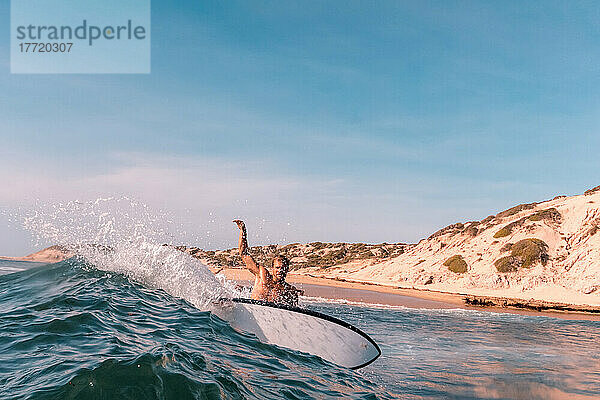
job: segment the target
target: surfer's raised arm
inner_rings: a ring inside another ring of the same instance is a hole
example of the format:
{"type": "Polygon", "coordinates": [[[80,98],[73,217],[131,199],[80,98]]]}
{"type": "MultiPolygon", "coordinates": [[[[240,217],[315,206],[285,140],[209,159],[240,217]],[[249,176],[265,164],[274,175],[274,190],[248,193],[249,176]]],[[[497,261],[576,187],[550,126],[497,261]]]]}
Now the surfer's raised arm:
{"type": "Polygon", "coordinates": [[[255,280],[252,292],[252,299],[293,306],[297,306],[298,301],[298,297],[302,292],[285,281],[289,269],[290,263],[289,259],[283,255],[277,255],[273,260],[272,268],[269,270],[262,265],[257,264],[250,254],[247,239],[247,232],[244,222],[240,220],[234,220],[240,230],[239,243],[239,254],[243,261],[247,269],[255,275],[255,280]]]}
{"type": "Polygon", "coordinates": [[[233,222],[237,224],[238,228],[240,229],[239,244],[238,248],[240,257],[241,257],[247,269],[255,275],[261,274],[261,270],[267,271],[265,269],[260,267],[253,258],[250,254],[247,241],[247,231],[244,222],[240,220],[234,220],[233,222]]]}

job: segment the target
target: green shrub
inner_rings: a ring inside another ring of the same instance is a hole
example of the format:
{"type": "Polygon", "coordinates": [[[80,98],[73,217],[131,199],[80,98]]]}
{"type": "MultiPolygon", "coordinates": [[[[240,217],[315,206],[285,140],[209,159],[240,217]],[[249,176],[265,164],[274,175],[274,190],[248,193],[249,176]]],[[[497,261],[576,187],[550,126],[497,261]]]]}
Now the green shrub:
{"type": "Polygon", "coordinates": [[[504,273],[517,271],[518,266],[518,260],[514,257],[510,256],[506,256],[496,260],[494,264],[498,272],[504,273]]]}
{"type": "Polygon", "coordinates": [[[430,239],[450,233],[455,234],[459,232],[464,228],[464,224],[459,222],[459,223],[452,224],[445,227],[437,231],[428,237],[428,239],[430,239]]]}
{"type": "Polygon", "coordinates": [[[547,249],[548,247],[546,243],[539,239],[524,239],[514,244],[511,248],[511,255],[520,259],[521,261],[521,267],[528,268],[534,265],[538,261],[545,265],[548,259],[547,256],[547,249]]]}
{"type": "Polygon", "coordinates": [[[443,264],[443,265],[448,267],[449,270],[455,273],[463,273],[467,272],[468,268],[468,266],[461,255],[454,255],[446,260],[443,264]]]}
{"type": "Polygon", "coordinates": [[[529,268],[539,261],[544,265],[548,262],[548,255],[547,253],[548,247],[546,243],[539,239],[533,238],[529,238],[517,242],[510,247],[511,255],[496,260],[494,264],[499,272],[513,272],[521,268],[529,268]]]}
{"type": "Polygon", "coordinates": [[[485,224],[492,221],[495,217],[494,215],[490,215],[479,222],[481,223],[479,224],[485,224]]]}
{"type": "Polygon", "coordinates": [[[513,243],[509,243],[511,242],[507,243],[500,249],[501,252],[505,252],[510,251],[513,245],[513,243]]]}
{"type": "Polygon", "coordinates": [[[511,232],[511,229],[507,226],[505,226],[495,233],[493,237],[496,238],[500,238],[508,236],[511,232]]]}
{"type": "Polygon", "coordinates": [[[552,221],[559,221],[562,217],[559,211],[555,208],[551,208],[547,209],[541,210],[533,214],[527,218],[531,221],[539,221],[543,220],[552,221]]]}
{"type": "Polygon", "coordinates": [[[469,227],[465,229],[465,233],[470,236],[472,237],[476,237],[478,235],[479,231],[478,227],[475,225],[470,225],[469,227]]]}
{"type": "Polygon", "coordinates": [[[494,236],[494,238],[498,238],[505,237],[512,233],[515,228],[518,227],[522,226],[526,223],[527,219],[528,218],[524,217],[523,218],[508,224],[498,231],[494,236]]]}
{"type": "Polygon", "coordinates": [[[506,217],[511,216],[525,210],[534,208],[537,203],[530,203],[526,204],[521,204],[501,212],[496,215],[497,219],[506,217]]]}

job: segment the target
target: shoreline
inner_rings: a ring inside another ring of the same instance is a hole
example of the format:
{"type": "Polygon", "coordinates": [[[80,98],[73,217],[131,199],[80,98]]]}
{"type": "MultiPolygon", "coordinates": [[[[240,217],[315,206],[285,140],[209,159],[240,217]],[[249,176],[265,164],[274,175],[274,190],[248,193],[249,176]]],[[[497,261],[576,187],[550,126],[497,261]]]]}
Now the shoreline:
{"type": "MultiPolygon", "coordinates": [[[[565,319],[590,320],[600,320],[600,306],[594,306],[583,304],[575,304],[495,295],[460,293],[432,289],[399,287],[369,282],[356,281],[339,278],[329,278],[305,274],[290,272],[287,279],[289,283],[294,284],[305,291],[308,296],[330,299],[341,299],[368,304],[377,304],[391,306],[403,306],[413,308],[425,308],[444,309],[455,308],[537,316],[547,316],[565,319]]],[[[250,272],[242,268],[221,268],[208,267],[213,273],[220,270],[226,279],[251,285],[254,278],[250,272]]],[[[0,261],[47,263],[53,263],[61,260],[55,254],[44,254],[44,257],[32,257],[33,255],[22,257],[0,257],[0,261]]]]}
{"type": "MultiPolygon", "coordinates": [[[[302,274],[289,273],[287,281],[305,291],[305,296],[332,299],[341,299],[368,304],[378,304],[390,306],[403,306],[411,308],[446,309],[462,309],[535,316],[544,316],[575,320],[595,320],[600,321],[600,307],[586,306],[502,297],[462,294],[423,289],[394,287],[376,284],[336,279],[325,278],[302,274]]],[[[235,281],[241,284],[250,285],[254,279],[252,274],[247,270],[236,268],[226,268],[220,271],[226,279],[235,281]]],[[[214,272],[218,269],[210,268],[214,272]]]]}

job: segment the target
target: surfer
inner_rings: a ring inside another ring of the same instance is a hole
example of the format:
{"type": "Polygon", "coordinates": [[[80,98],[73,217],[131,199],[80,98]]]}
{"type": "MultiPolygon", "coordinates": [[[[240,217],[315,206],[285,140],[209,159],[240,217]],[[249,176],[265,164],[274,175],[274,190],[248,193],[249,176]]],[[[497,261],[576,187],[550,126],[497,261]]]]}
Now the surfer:
{"type": "Polygon", "coordinates": [[[234,220],[240,230],[239,245],[239,254],[248,270],[255,275],[255,280],[252,292],[252,298],[256,300],[261,300],[291,306],[297,306],[299,294],[304,292],[287,283],[285,279],[289,269],[289,261],[286,257],[279,255],[274,258],[272,270],[268,271],[264,266],[258,265],[252,256],[250,255],[247,240],[247,232],[244,222],[240,220],[234,220]]]}

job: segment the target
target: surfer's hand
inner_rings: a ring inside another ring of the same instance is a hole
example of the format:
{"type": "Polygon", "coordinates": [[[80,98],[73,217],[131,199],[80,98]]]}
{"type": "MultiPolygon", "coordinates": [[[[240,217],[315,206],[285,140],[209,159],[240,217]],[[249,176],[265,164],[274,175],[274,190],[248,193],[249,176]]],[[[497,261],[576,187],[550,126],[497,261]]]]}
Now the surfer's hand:
{"type": "Polygon", "coordinates": [[[235,223],[236,223],[239,229],[244,229],[245,227],[245,225],[243,221],[241,220],[236,220],[238,219],[232,221],[235,223]]]}

